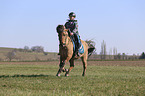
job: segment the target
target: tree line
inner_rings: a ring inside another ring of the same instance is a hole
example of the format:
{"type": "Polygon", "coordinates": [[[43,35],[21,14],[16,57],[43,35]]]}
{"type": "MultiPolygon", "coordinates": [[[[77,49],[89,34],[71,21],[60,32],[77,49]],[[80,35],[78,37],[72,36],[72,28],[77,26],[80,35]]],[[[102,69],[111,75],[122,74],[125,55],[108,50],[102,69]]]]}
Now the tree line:
{"type": "Polygon", "coordinates": [[[102,41],[101,46],[100,58],[101,60],[110,59],[124,59],[122,60],[129,59],[145,59],[145,55],[143,51],[142,53],[140,56],[136,56],[134,53],[132,56],[128,56],[124,53],[120,54],[122,53],[117,53],[117,48],[114,47],[113,49],[110,49],[109,54],[107,54],[106,47],[106,43],[103,39],[103,43],[102,41]]]}
{"type": "Polygon", "coordinates": [[[20,50],[22,49],[19,50],[26,52],[44,52],[44,47],[42,46],[34,46],[30,48],[28,46],[24,46],[24,49],[20,50]]]}
{"type": "MultiPolygon", "coordinates": [[[[101,44],[101,50],[100,54],[98,54],[94,51],[90,58],[95,59],[107,60],[105,59],[109,60],[113,60],[111,59],[115,60],[120,59],[124,60],[131,59],[145,59],[145,54],[143,51],[142,54],[140,56],[136,56],[134,53],[132,56],[129,56],[124,53],[120,54],[122,53],[117,53],[117,48],[114,47],[112,50],[111,48],[107,54],[106,42],[103,40],[103,42],[101,44]]],[[[45,55],[49,55],[47,54],[49,53],[44,51],[44,47],[42,46],[32,46],[31,48],[27,46],[24,46],[24,48],[16,49],[15,49],[10,52],[9,52],[5,55],[10,62],[12,59],[17,59],[16,54],[18,53],[15,51],[24,52],[32,52],[43,53],[45,55]]],[[[92,46],[94,46],[97,44],[92,40],[86,40],[87,43],[92,46]]]]}
{"type": "Polygon", "coordinates": [[[49,53],[44,51],[44,47],[42,46],[34,46],[30,48],[28,46],[24,46],[24,48],[14,49],[13,50],[9,52],[5,55],[8,60],[8,61],[12,61],[12,59],[18,59],[17,55],[16,57],[18,51],[21,52],[31,52],[44,53],[42,54],[46,55],[49,53]]]}

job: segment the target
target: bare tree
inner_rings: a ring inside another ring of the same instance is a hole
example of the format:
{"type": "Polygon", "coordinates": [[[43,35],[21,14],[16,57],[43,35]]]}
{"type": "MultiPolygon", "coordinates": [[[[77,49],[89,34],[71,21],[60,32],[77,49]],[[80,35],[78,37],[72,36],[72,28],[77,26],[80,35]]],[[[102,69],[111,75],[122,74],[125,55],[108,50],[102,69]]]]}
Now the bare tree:
{"type": "Polygon", "coordinates": [[[24,46],[24,50],[29,50],[29,47],[28,46],[24,46]]]}
{"type": "Polygon", "coordinates": [[[16,52],[13,50],[12,52],[8,52],[6,55],[6,56],[9,60],[10,62],[11,60],[16,58],[16,52]]]}
{"type": "Polygon", "coordinates": [[[34,46],[30,49],[33,51],[38,52],[44,52],[44,48],[41,46],[34,46]]]}
{"type": "Polygon", "coordinates": [[[95,47],[96,43],[92,40],[86,40],[85,42],[87,43],[89,48],[88,51],[89,52],[88,56],[91,56],[91,54],[95,54],[96,48],[95,47]]]}
{"type": "Polygon", "coordinates": [[[117,48],[114,47],[113,51],[114,59],[117,59],[117,48]]]}
{"type": "Polygon", "coordinates": [[[101,45],[101,59],[106,59],[107,52],[106,51],[106,42],[105,44],[104,39],[101,45]]]}
{"type": "Polygon", "coordinates": [[[87,46],[94,47],[95,47],[96,43],[92,40],[86,40],[85,42],[89,45],[87,46]]]}
{"type": "Polygon", "coordinates": [[[112,48],[110,48],[109,55],[112,55],[112,48]]]}

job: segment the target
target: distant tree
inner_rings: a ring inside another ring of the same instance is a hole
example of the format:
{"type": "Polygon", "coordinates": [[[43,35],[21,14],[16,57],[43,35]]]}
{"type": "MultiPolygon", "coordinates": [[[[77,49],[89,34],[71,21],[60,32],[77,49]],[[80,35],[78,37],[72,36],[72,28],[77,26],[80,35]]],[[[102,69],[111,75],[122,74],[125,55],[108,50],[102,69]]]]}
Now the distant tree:
{"type": "Polygon", "coordinates": [[[140,59],[145,59],[145,53],[143,52],[139,58],[140,59]]]}
{"type": "Polygon", "coordinates": [[[29,47],[28,46],[24,46],[24,50],[29,50],[29,47]]]}
{"type": "Polygon", "coordinates": [[[112,48],[110,48],[109,55],[109,59],[112,59],[112,48]]]}
{"type": "Polygon", "coordinates": [[[96,49],[95,47],[96,43],[92,40],[86,40],[84,41],[88,44],[89,50],[87,51],[91,51],[88,55],[89,56],[91,56],[91,54],[95,54],[96,49]],[[94,50],[94,49],[95,49],[95,50],[94,50]],[[92,51],[92,50],[93,50],[93,51],[92,51]]]}
{"type": "Polygon", "coordinates": [[[113,51],[113,55],[117,55],[117,48],[114,47],[113,51]]]}
{"type": "Polygon", "coordinates": [[[126,54],[124,53],[122,53],[122,58],[123,60],[127,59],[126,56],[126,54]]]}
{"type": "Polygon", "coordinates": [[[114,59],[117,59],[117,48],[114,47],[113,50],[114,59]]]}
{"type": "Polygon", "coordinates": [[[38,52],[44,52],[44,48],[41,46],[34,46],[30,49],[33,51],[38,52]]]}
{"type": "Polygon", "coordinates": [[[106,43],[104,41],[104,39],[101,45],[101,51],[100,56],[101,54],[101,59],[106,59],[107,52],[106,51],[106,43]]]}
{"type": "Polygon", "coordinates": [[[28,46],[24,46],[23,52],[28,52],[29,51],[29,47],[28,46]]]}
{"type": "Polygon", "coordinates": [[[109,55],[112,55],[112,48],[110,48],[109,55]]]}
{"type": "Polygon", "coordinates": [[[96,43],[92,40],[86,40],[85,42],[87,43],[89,47],[95,47],[96,43]]]}
{"type": "Polygon", "coordinates": [[[121,54],[119,53],[118,52],[117,59],[121,59],[121,54]]]}
{"type": "Polygon", "coordinates": [[[16,58],[16,52],[13,50],[12,52],[8,52],[6,55],[6,56],[9,60],[10,62],[11,60],[16,58]]]}

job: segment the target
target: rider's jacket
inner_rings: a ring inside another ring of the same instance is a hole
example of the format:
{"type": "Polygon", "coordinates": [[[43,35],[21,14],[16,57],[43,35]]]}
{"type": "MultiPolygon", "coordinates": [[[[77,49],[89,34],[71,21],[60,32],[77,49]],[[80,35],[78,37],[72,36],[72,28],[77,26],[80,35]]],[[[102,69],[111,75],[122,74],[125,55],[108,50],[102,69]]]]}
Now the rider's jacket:
{"type": "Polygon", "coordinates": [[[75,34],[79,35],[78,31],[78,27],[77,20],[68,20],[65,24],[66,29],[71,29],[69,30],[75,34]]]}

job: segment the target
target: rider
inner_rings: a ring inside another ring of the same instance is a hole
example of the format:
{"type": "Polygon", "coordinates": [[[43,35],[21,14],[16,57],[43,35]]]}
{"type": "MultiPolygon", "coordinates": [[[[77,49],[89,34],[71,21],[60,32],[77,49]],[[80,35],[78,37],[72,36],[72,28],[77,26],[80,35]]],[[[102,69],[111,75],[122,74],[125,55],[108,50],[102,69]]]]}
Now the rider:
{"type": "Polygon", "coordinates": [[[78,27],[77,20],[75,20],[76,14],[74,12],[70,12],[72,13],[69,13],[69,19],[65,24],[65,28],[70,30],[68,32],[69,36],[71,36],[75,39],[76,45],[76,49],[75,47],[76,50],[75,51],[79,57],[79,55],[80,55],[78,51],[80,47],[80,37],[78,31],[78,27]]]}

